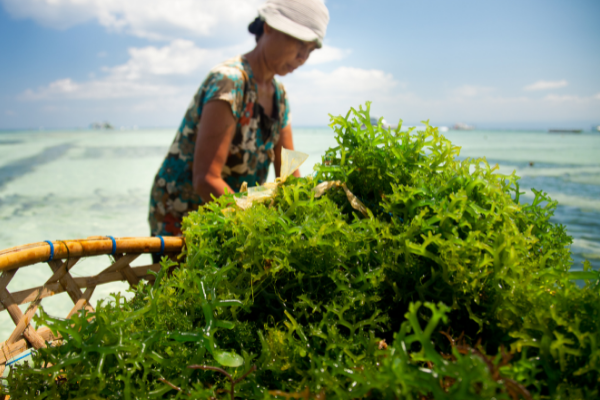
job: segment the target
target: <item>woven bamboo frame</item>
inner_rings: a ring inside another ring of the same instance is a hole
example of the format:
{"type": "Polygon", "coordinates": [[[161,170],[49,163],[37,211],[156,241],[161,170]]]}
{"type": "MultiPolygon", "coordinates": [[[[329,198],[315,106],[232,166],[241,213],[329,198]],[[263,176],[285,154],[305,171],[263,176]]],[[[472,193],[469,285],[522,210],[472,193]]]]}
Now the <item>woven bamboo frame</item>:
{"type": "MultiPolygon", "coordinates": [[[[148,270],[156,272],[161,268],[159,264],[131,267],[131,263],[143,253],[159,253],[163,245],[159,237],[150,237],[115,238],[115,249],[113,253],[113,240],[107,237],[96,236],[85,239],[58,241],[53,241],[54,253],[50,262],[51,248],[47,242],[41,242],[15,247],[0,251],[0,312],[7,310],[16,326],[9,339],[0,344],[0,377],[4,371],[7,362],[31,348],[39,349],[47,346],[49,342],[60,340],[46,326],[36,330],[29,324],[43,299],[66,291],[75,305],[68,314],[67,319],[84,307],[92,311],[94,310],[89,301],[96,286],[117,281],[126,281],[133,287],[142,279],[153,280],[154,276],[148,270]],[[7,286],[21,268],[41,262],[47,262],[53,273],[44,285],[11,293],[7,290],[7,286]],[[96,275],[85,277],[71,277],[71,270],[82,257],[87,257],[112,254],[116,261],[96,275]],[[30,303],[24,314],[18,305],[30,303]]],[[[177,237],[164,237],[164,255],[175,255],[181,252],[184,239],[177,237]]]]}

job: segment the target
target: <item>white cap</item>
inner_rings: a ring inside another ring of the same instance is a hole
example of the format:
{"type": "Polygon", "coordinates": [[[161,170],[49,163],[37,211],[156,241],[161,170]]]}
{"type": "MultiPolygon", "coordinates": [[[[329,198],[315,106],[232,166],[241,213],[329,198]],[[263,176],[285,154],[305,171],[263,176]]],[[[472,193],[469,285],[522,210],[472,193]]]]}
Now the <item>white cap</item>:
{"type": "Polygon", "coordinates": [[[318,48],[322,47],[322,43],[326,32],[327,25],[329,21],[329,13],[325,5],[322,0],[267,0],[264,4],[259,7],[258,12],[260,16],[268,25],[277,30],[303,41],[311,42],[315,41],[318,48]]]}

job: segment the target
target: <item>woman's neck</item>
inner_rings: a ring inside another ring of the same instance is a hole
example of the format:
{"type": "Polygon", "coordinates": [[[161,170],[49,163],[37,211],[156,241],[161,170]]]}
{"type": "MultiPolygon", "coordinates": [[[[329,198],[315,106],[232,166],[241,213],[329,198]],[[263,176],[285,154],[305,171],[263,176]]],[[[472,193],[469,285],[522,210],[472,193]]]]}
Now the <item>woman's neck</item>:
{"type": "Polygon", "coordinates": [[[263,53],[258,45],[252,50],[244,55],[250,65],[255,80],[258,85],[268,84],[273,80],[275,73],[271,70],[269,68],[267,64],[263,53]]]}

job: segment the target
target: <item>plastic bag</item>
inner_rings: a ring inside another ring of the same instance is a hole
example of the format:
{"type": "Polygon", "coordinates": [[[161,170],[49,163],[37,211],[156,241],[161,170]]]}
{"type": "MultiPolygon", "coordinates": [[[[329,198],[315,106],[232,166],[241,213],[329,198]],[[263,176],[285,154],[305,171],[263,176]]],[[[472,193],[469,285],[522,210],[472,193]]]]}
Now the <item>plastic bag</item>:
{"type": "Polygon", "coordinates": [[[277,186],[281,183],[285,182],[288,176],[292,175],[306,160],[308,158],[308,154],[292,150],[288,150],[282,147],[281,161],[280,178],[277,178],[275,182],[270,182],[263,185],[248,188],[246,182],[242,187],[243,189],[247,188],[247,196],[235,197],[235,201],[238,206],[244,210],[250,207],[255,202],[263,202],[266,200],[270,199],[274,196],[277,186]]]}
{"type": "Polygon", "coordinates": [[[325,192],[333,187],[342,187],[345,193],[348,200],[353,208],[358,211],[362,213],[366,217],[370,216],[370,212],[362,202],[347,188],[346,184],[338,180],[336,181],[326,181],[319,184],[312,190],[315,192],[315,198],[321,197],[325,192]]]}
{"type": "Polygon", "coordinates": [[[281,167],[280,172],[281,182],[285,182],[288,176],[292,175],[306,160],[308,158],[308,154],[292,150],[289,150],[282,148],[281,163],[281,167]]]}

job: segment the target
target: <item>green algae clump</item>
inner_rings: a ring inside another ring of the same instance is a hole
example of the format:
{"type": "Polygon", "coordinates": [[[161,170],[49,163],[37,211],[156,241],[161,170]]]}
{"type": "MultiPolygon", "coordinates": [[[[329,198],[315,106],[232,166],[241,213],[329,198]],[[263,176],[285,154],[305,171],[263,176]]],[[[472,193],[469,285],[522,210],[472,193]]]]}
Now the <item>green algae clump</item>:
{"type": "Polygon", "coordinates": [[[311,178],[289,178],[277,187],[274,199],[243,210],[235,206],[234,195],[226,195],[200,208],[184,220],[185,249],[178,268],[168,272],[176,263],[165,259],[154,284],[139,284],[129,302],[117,295],[91,315],[82,312],[66,322],[43,315],[38,319],[66,338],[61,346],[35,351],[32,364],[12,368],[4,390],[15,398],[163,399],[167,398],[322,399],[501,399],[598,398],[600,363],[600,301],[597,273],[586,264],[583,271],[571,272],[570,242],[565,228],[549,221],[557,204],[539,190],[531,204],[520,204],[518,176],[500,174],[483,159],[458,160],[459,150],[427,123],[425,131],[390,129],[371,124],[368,105],[331,119],[338,146],[327,151],[311,178]],[[339,180],[319,197],[315,187],[339,180]]]}

